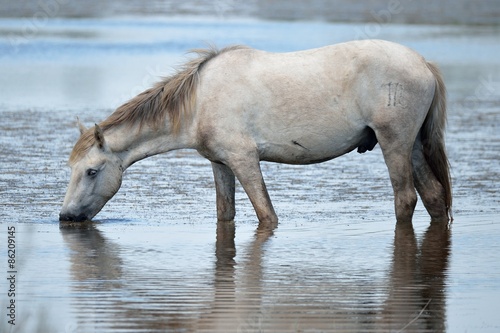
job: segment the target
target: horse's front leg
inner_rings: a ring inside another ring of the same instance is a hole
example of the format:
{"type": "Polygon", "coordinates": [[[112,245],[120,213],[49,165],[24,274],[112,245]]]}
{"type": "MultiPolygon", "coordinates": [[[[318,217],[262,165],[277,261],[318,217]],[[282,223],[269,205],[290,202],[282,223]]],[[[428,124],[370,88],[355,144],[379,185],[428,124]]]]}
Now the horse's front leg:
{"type": "Polygon", "coordinates": [[[254,208],[260,222],[271,225],[277,225],[278,220],[264,182],[260,167],[260,161],[257,152],[250,152],[246,154],[241,153],[229,160],[228,163],[234,173],[240,182],[248,196],[254,208]]]}
{"type": "Polygon", "coordinates": [[[222,164],[212,162],[216,192],[217,217],[219,221],[232,221],[235,216],[235,178],[234,174],[231,169],[226,166],[222,164]]]}

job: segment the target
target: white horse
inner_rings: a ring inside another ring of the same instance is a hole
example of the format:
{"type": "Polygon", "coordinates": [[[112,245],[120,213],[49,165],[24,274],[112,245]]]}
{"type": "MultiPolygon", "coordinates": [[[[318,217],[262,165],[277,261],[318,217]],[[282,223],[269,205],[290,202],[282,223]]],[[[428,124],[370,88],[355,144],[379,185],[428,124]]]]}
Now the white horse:
{"type": "Polygon", "coordinates": [[[212,163],[216,190],[217,216],[219,220],[233,220],[235,213],[235,176],[243,186],[254,207],[259,221],[276,224],[277,219],[260,170],[260,160],[294,164],[307,164],[327,161],[356,149],[362,153],[380,144],[393,186],[397,221],[411,221],[417,199],[415,187],[432,219],[449,221],[452,201],[451,183],[444,142],[446,115],[445,87],[439,70],[414,51],[401,45],[381,40],[366,40],[349,42],[321,48],[289,53],[271,53],[239,46],[222,49],[195,50],[198,56],[174,74],[122,105],[103,122],[88,130],[80,124],[81,135],[70,156],[71,177],[59,220],[80,221],[93,218],[120,187],[124,170],[141,159],[180,148],[195,149],[212,163]]]}

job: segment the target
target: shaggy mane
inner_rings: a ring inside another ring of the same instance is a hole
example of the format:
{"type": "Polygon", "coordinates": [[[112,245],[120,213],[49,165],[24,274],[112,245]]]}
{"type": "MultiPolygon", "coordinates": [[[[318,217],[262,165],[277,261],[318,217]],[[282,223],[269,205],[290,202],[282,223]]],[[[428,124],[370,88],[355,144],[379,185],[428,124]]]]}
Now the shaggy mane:
{"type": "MultiPolygon", "coordinates": [[[[185,64],[171,76],[164,79],[119,107],[109,117],[99,124],[103,132],[113,127],[120,125],[132,126],[138,124],[140,128],[145,125],[158,129],[169,119],[174,134],[178,133],[182,124],[182,120],[189,117],[196,99],[196,89],[199,82],[199,74],[204,65],[212,59],[223,53],[233,50],[247,48],[239,45],[224,48],[219,50],[213,47],[206,49],[196,49],[189,52],[197,54],[197,57],[189,61],[185,64]]],[[[69,160],[70,165],[81,159],[95,143],[93,127],[82,134],[74,147],[69,160]]]]}

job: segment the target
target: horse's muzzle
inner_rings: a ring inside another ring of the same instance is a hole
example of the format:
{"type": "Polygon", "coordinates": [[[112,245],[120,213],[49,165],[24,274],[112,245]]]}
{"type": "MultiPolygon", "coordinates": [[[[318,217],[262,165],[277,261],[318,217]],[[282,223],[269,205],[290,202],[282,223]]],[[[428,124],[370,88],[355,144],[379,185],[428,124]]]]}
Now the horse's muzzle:
{"type": "Polygon", "coordinates": [[[59,221],[62,222],[83,222],[89,219],[87,217],[85,214],[74,215],[72,214],[66,214],[60,213],[59,216],[59,221]]]}

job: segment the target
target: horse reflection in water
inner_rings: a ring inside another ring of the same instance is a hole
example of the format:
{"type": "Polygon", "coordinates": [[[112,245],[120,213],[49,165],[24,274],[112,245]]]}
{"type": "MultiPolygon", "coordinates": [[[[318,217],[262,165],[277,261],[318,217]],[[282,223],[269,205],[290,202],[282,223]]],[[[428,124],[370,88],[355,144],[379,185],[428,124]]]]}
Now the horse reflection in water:
{"type": "Polygon", "coordinates": [[[306,285],[288,290],[287,283],[280,284],[279,280],[292,279],[307,281],[307,272],[302,276],[268,275],[264,264],[268,249],[269,241],[275,232],[274,227],[261,223],[250,243],[237,254],[235,244],[235,222],[219,221],[217,227],[215,250],[215,260],[212,292],[205,290],[206,282],[199,282],[200,291],[191,285],[175,292],[181,295],[173,295],[167,268],[156,267],[142,270],[140,276],[125,264],[121,254],[120,246],[106,239],[95,226],[87,230],[62,229],[63,236],[71,250],[71,268],[75,298],[72,303],[78,316],[78,328],[94,327],[99,331],[130,330],[204,332],[263,332],[317,330],[325,332],[343,330],[362,332],[445,332],[446,314],[446,293],[445,283],[450,244],[450,231],[446,223],[431,223],[419,247],[411,224],[397,223],[395,232],[393,256],[387,285],[380,289],[343,278],[339,279],[334,276],[326,276],[319,289],[329,288],[320,300],[315,300],[316,294],[308,295],[303,290],[313,286],[306,285]],[[363,296],[370,295],[381,293],[380,302],[367,303],[363,296]],[[275,296],[290,298],[294,305],[281,304],[275,296]],[[158,269],[166,271],[163,279],[157,275],[158,269]],[[355,291],[354,296],[348,295],[348,289],[355,291]],[[147,289],[155,291],[148,295],[147,289]]]}
{"type": "Polygon", "coordinates": [[[389,296],[385,303],[381,321],[379,323],[382,327],[387,327],[387,331],[418,332],[446,332],[445,287],[446,272],[450,248],[450,231],[447,223],[431,223],[419,247],[411,224],[397,224],[395,235],[393,259],[389,296]]]}
{"type": "Polygon", "coordinates": [[[71,252],[70,260],[73,291],[76,295],[72,303],[77,322],[70,326],[76,332],[109,332],[122,331],[138,332],[144,330],[150,332],[170,330],[187,326],[191,317],[182,316],[182,310],[177,313],[166,311],[158,311],[157,308],[168,304],[169,301],[175,302],[170,295],[165,295],[165,299],[158,299],[156,292],[162,293],[162,289],[168,289],[167,285],[162,285],[159,277],[152,274],[142,274],[124,265],[120,246],[104,237],[94,223],[87,223],[83,226],[61,228],[61,233],[71,252]]]}
{"type": "Polygon", "coordinates": [[[70,258],[71,268],[71,276],[73,280],[76,291],[88,291],[86,282],[91,281],[97,282],[91,286],[91,290],[98,292],[117,290],[122,288],[121,277],[123,276],[122,267],[123,263],[120,257],[120,249],[118,245],[105,239],[97,228],[96,229],[93,223],[86,223],[75,227],[61,227],[61,231],[64,239],[68,245],[71,252],[70,258]]]}
{"type": "Polygon", "coordinates": [[[262,282],[264,278],[263,268],[264,248],[269,239],[273,234],[277,224],[270,225],[266,223],[260,223],[252,241],[245,250],[238,265],[236,265],[235,230],[234,222],[219,221],[217,227],[216,256],[214,286],[214,298],[209,311],[205,312],[196,326],[196,332],[252,332],[260,329],[266,312],[262,299],[263,295],[262,282]],[[241,273],[236,267],[241,266],[241,273]]]}
{"type": "MultiPolygon", "coordinates": [[[[262,229],[257,231],[253,243],[248,247],[239,272],[235,261],[234,224],[219,223],[217,237],[217,257],[215,281],[215,296],[209,312],[203,316],[197,327],[196,332],[292,332],[306,330],[318,330],[324,332],[333,332],[339,329],[355,332],[445,332],[446,313],[445,284],[446,272],[450,247],[450,231],[447,223],[431,223],[424,236],[419,248],[412,225],[408,223],[397,223],[395,233],[393,258],[386,299],[381,308],[374,304],[372,309],[350,307],[346,308],[344,294],[332,295],[333,300],[326,301],[322,299],[319,304],[304,303],[304,294],[297,300],[296,306],[290,307],[267,297],[267,291],[263,289],[263,281],[275,278],[265,276],[263,269],[263,257],[265,253],[265,244],[273,233],[271,229],[262,229]]],[[[280,289],[280,293],[286,293],[288,297],[300,297],[296,293],[296,289],[284,290],[280,289]]],[[[364,303],[363,299],[352,300],[357,305],[364,303]]],[[[351,286],[352,289],[364,288],[364,286],[351,286]]],[[[329,277],[325,275],[325,280],[334,283],[329,277]]],[[[367,290],[366,294],[374,292],[367,290]]],[[[345,280],[339,283],[346,284],[345,280]]]]}
{"type": "MultiPolygon", "coordinates": [[[[213,301],[209,305],[208,316],[204,316],[207,302],[201,302],[197,299],[198,310],[202,315],[198,321],[197,315],[189,314],[192,308],[185,300],[190,297],[182,294],[178,299],[166,290],[173,290],[166,282],[158,281],[159,277],[144,271],[138,280],[135,272],[131,274],[121,259],[121,250],[119,246],[102,235],[94,223],[75,224],[70,227],[61,227],[61,233],[70,250],[72,287],[76,297],[71,304],[75,307],[74,311],[77,315],[77,323],[71,326],[77,331],[92,329],[96,331],[137,331],[160,332],[181,330],[191,332],[198,332],[208,328],[214,332],[233,332],[235,327],[249,321],[249,318],[256,318],[261,308],[262,248],[272,234],[276,225],[266,225],[259,227],[244,259],[245,264],[243,268],[244,280],[243,286],[237,286],[235,279],[235,222],[218,221],[216,240],[213,301]],[[153,294],[147,296],[147,290],[153,288],[147,284],[153,285],[155,289],[153,294]],[[178,308],[171,312],[173,306],[178,308]]],[[[193,298],[199,297],[198,290],[191,293],[193,298]]],[[[164,267],[166,275],[170,267],[164,267]]],[[[155,270],[162,269],[155,266],[155,270]]]]}

